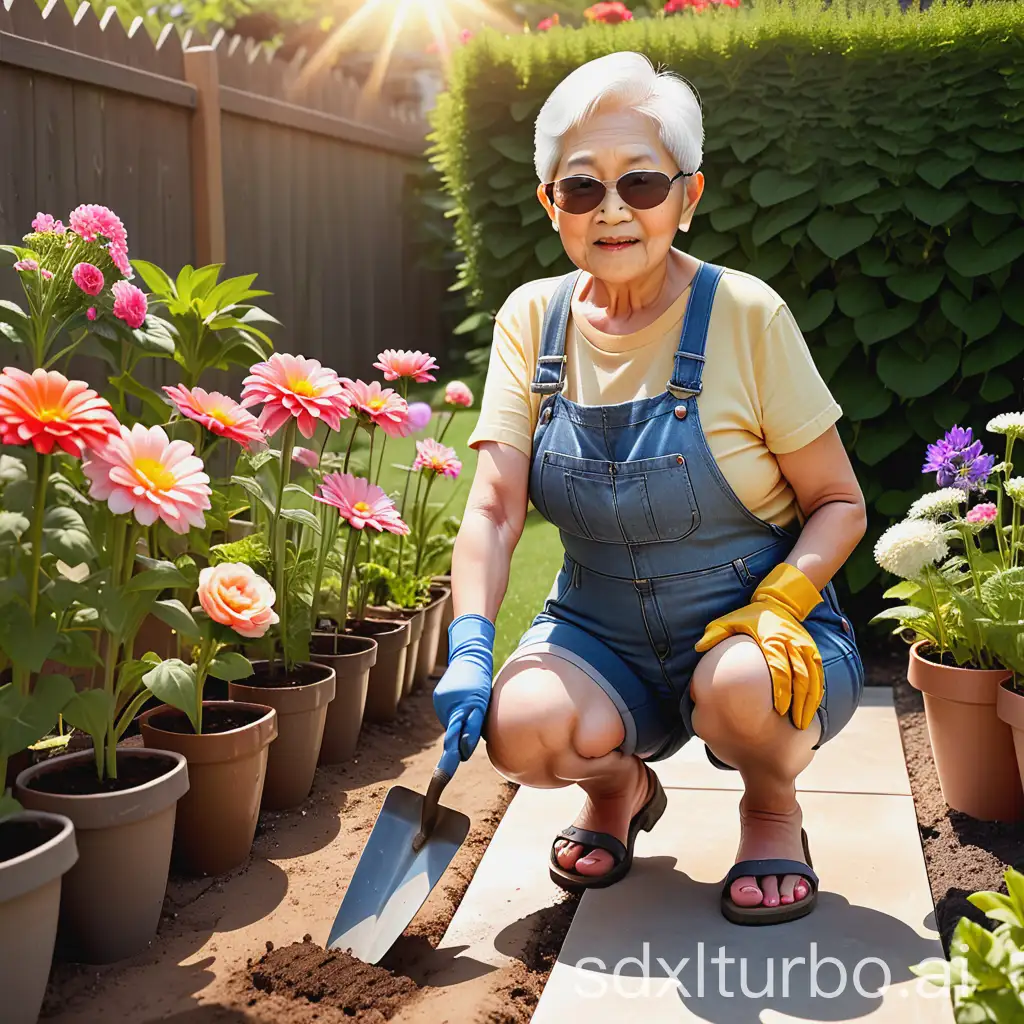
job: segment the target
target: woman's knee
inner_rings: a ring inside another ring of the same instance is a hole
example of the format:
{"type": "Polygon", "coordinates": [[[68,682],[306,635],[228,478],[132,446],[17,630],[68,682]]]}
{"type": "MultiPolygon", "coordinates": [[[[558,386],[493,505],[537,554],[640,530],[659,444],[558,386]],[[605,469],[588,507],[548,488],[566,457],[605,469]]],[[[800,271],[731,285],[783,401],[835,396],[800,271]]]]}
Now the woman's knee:
{"type": "Polygon", "coordinates": [[[705,654],[695,669],[691,682],[691,694],[694,704],[695,729],[704,740],[725,736],[748,743],[754,743],[764,736],[764,730],[774,711],[771,673],[760,647],[748,637],[730,637],[705,654]]]}
{"type": "Polygon", "coordinates": [[[549,656],[527,656],[507,666],[495,681],[485,729],[488,755],[496,770],[507,777],[529,785],[561,785],[565,776],[559,770],[566,760],[600,757],[615,749],[624,739],[624,727],[612,702],[586,674],[571,664],[549,656]]]}

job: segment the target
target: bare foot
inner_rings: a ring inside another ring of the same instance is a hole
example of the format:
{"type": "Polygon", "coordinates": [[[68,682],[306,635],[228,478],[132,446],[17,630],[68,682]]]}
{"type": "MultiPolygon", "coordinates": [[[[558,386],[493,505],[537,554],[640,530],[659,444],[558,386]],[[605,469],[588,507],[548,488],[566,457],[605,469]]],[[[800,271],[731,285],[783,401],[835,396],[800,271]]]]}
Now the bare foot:
{"type": "MultiPolygon", "coordinates": [[[[788,813],[761,811],[745,808],[741,802],[741,837],[736,861],[751,859],[784,858],[803,862],[805,858],[801,840],[802,813],[798,805],[788,813]]],[[[785,875],[780,879],[776,876],[764,876],[759,879],[751,876],[742,877],[733,882],[730,888],[730,895],[736,906],[749,907],[761,905],[768,907],[791,904],[805,898],[811,892],[808,880],[798,875],[785,875]]]]}
{"type": "MultiPolygon", "coordinates": [[[[625,844],[631,819],[650,797],[653,783],[649,785],[646,766],[634,756],[631,760],[632,771],[622,773],[623,781],[597,795],[588,795],[586,804],[574,823],[578,827],[610,834],[625,844]]],[[[598,848],[589,849],[580,844],[561,839],[554,844],[557,860],[563,869],[572,870],[586,876],[598,876],[606,873],[614,866],[615,860],[609,851],[598,848]]]]}

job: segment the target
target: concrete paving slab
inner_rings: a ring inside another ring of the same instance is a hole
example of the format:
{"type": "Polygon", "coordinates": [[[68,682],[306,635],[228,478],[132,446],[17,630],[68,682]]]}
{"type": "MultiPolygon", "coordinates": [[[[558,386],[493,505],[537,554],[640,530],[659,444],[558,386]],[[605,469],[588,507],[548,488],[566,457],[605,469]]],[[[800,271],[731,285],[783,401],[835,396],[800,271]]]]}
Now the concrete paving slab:
{"type": "Polygon", "coordinates": [[[784,1021],[819,1022],[871,1021],[898,1024],[949,1024],[953,1017],[946,992],[919,981],[907,968],[928,957],[942,957],[911,797],[895,795],[804,793],[801,799],[814,865],[822,881],[817,910],[802,920],[768,928],[741,927],[728,923],[719,912],[720,884],[733,861],[739,835],[736,791],[671,789],[667,812],[653,833],[639,835],[633,870],[621,883],[585,894],[533,1019],[534,1024],[562,1024],[567,1020],[586,1020],[588,1024],[706,1021],[716,1024],[779,1024],[784,1021]]]}
{"type": "MultiPolygon", "coordinates": [[[[911,792],[891,690],[887,687],[866,687],[859,707],[846,727],[817,751],[813,762],[797,779],[798,790],[808,792],[872,793],[909,796],[911,792]]],[[[703,742],[695,738],[670,759],[653,765],[665,787],[673,787],[739,790],[743,785],[738,773],[715,768],[708,760],[703,742]]]]}

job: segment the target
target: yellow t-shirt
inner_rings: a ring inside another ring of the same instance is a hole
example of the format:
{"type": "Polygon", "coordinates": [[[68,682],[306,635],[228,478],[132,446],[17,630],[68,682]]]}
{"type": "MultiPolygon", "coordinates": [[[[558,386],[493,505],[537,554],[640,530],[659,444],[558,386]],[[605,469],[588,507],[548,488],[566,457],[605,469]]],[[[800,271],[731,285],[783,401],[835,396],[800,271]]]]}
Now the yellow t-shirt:
{"type": "MultiPolygon", "coordinates": [[[[794,317],[780,296],[763,281],[741,272],[726,270],[720,280],[711,312],[701,395],[697,399],[701,422],[712,453],[724,477],[744,505],[759,518],[784,526],[800,516],[793,491],[782,475],[775,455],[796,451],[822,435],[843,413],[815,366],[794,317]]],[[[589,406],[618,404],[661,394],[671,376],[690,288],[686,289],[654,323],[632,334],[615,336],[595,329],[581,313],[575,296],[568,330],[565,398],[589,406]]],[[[496,315],[493,342],[479,420],[469,442],[472,448],[486,441],[504,442],[530,456],[542,396],[531,393],[544,313],[559,277],[531,281],[514,290],[496,315]]]]}

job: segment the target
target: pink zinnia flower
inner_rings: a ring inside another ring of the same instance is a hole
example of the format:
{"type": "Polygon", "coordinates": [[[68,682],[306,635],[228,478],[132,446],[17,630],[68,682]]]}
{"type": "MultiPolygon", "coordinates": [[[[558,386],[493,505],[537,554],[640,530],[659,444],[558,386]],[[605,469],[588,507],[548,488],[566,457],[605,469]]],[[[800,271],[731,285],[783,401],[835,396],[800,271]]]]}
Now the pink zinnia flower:
{"type": "Polygon", "coordinates": [[[417,455],[412,468],[418,470],[424,469],[454,479],[458,477],[462,467],[461,461],[457,458],[455,450],[432,439],[416,441],[417,455]]]}
{"type": "Polygon", "coordinates": [[[13,267],[16,272],[35,272],[39,270],[39,264],[35,259],[29,258],[25,258],[14,263],[13,267]]]}
{"type": "Polygon", "coordinates": [[[966,522],[974,524],[987,524],[991,523],[996,519],[998,512],[997,506],[993,503],[982,503],[975,506],[969,510],[966,516],[966,522]]]}
{"type": "Polygon", "coordinates": [[[275,352],[267,361],[253,365],[243,387],[241,405],[245,407],[263,404],[258,425],[269,435],[274,435],[291,417],[296,419],[299,432],[306,438],[312,438],[320,419],[332,430],[339,430],[341,420],[349,415],[351,400],[334,371],[323,367],[318,360],[275,352]]]}
{"type": "Polygon", "coordinates": [[[120,427],[109,403],[81,381],[70,381],[59,372],[37,369],[30,374],[18,368],[6,367],[0,375],[0,443],[7,445],[32,445],[39,454],[50,454],[57,445],[70,455],[81,457],[85,449],[104,445],[111,434],[116,434],[120,427]]]}
{"type": "Polygon", "coordinates": [[[619,0],[602,0],[583,11],[584,17],[589,20],[603,22],[609,24],[614,24],[633,20],[633,13],[619,0]]]}
{"type": "Polygon", "coordinates": [[[97,318],[97,311],[95,307],[89,307],[86,312],[87,319],[94,322],[97,318]]]}
{"type": "Polygon", "coordinates": [[[52,233],[60,235],[64,234],[65,230],[64,226],[60,220],[56,220],[50,215],[42,212],[38,212],[31,225],[34,232],[41,233],[52,233]]]}
{"type": "Polygon", "coordinates": [[[69,221],[70,229],[86,241],[93,242],[101,236],[111,243],[127,251],[127,233],[119,217],[106,207],[92,204],[82,204],[70,214],[69,221]]]}
{"type": "Polygon", "coordinates": [[[405,437],[411,432],[408,415],[408,406],[405,400],[392,389],[383,387],[377,381],[367,384],[362,381],[345,378],[343,383],[352,405],[359,413],[364,422],[381,428],[390,437],[405,437]]]}
{"type": "Polygon", "coordinates": [[[72,280],[82,291],[91,296],[96,296],[102,291],[104,284],[104,277],[99,268],[89,263],[83,262],[77,264],[72,271],[72,280]]]}
{"type": "Polygon", "coordinates": [[[113,314],[134,329],[140,328],[145,320],[148,308],[148,302],[145,294],[137,287],[125,281],[119,281],[112,284],[111,291],[114,297],[113,314]]]}
{"type": "Polygon", "coordinates": [[[547,31],[560,24],[558,12],[544,19],[543,19],[538,23],[537,28],[538,31],[547,31]]]}
{"type": "Polygon", "coordinates": [[[305,468],[316,469],[319,464],[319,456],[316,451],[295,445],[292,450],[292,460],[305,468]]]}
{"type": "Polygon", "coordinates": [[[446,386],[445,395],[445,403],[452,405],[456,405],[466,407],[470,407],[473,402],[473,394],[467,385],[461,381],[452,381],[446,386]]]}
{"type": "Polygon", "coordinates": [[[262,638],[270,627],[279,621],[279,616],[273,610],[277,595],[269,582],[244,563],[222,563],[215,566],[203,568],[200,573],[197,594],[201,607],[213,621],[228,626],[241,636],[250,639],[262,638]]]}
{"type": "Polygon", "coordinates": [[[458,39],[460,44],[465,45],[473,37],[473,33],[468,29],[464,29],[459,32],[458,39]]]}
{"type": "Polygon", "coordinates": [[[128,258],[127,249],[121,246],[111,243],[108,247],[108,253],[115,266],[124,278],[130,280],[135,277],[128,258]]]}
{"type": "Polygon", "coordinates": [[[378,361],[372,365],[381,371],[388,382],[403,378],[410,378],[417,383],[433,382],[436,378],[429,372],[438,369],[435,359],[426,352],[388,349],[378,354],[378,361]]]}
{"type": "Polygon", "coordinates": [[[102,450],[89,450],[81,466],[91,484],[89,496],[106,502],[114,514],[134,513],[137,523],[147,527],[160,518],[177,534],[186,534],[191,527],[203,528],[205,524],[204,510],[211,508],[209,477],[190,443],[180,440],[171,441],[160,426],[147,428],[139,423],[130,429],[121,424],[119,435],[112,435],[102,450]]]}
{"type": "Polygon", "coordinates": [[[317,501],[336,507],[342,519],[355,529],[363,529],[368,526],[380,532],[386,530],[394,534],[406,535],[411,531],[401,518],[394,503],[379,486],[372,484],[366,479],[349,474],[329,473],[324,476],[320,493],[314,496],[317,501]]]}
{"type": "Polygon", "coordinates": [[[429,424],[433,414],[433,410],[429,404],[422,402],[410,403],[408,410],[408,424],[412,431],[418,431],[424,429],[429,424]]]}
{"type": "Polygon", "coordinates": [[[199,387],[188,389],[180,385],[163,387],[164,391],[181,414],[199,423],[205,428],[216,435],[236,442],[248,450],[265,446],[266,439],[255,417],[230,397],[218,392],[208,392],[199,387]]]}

